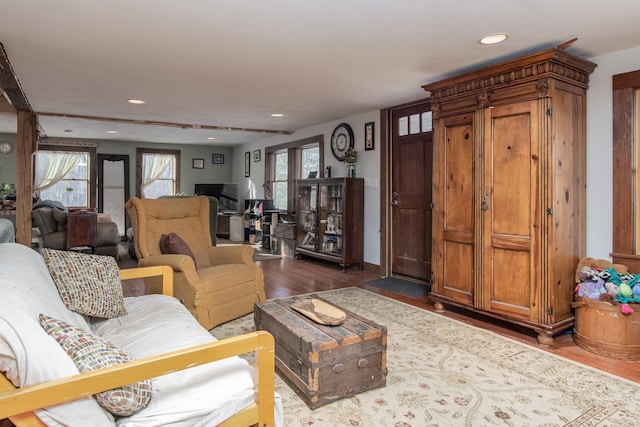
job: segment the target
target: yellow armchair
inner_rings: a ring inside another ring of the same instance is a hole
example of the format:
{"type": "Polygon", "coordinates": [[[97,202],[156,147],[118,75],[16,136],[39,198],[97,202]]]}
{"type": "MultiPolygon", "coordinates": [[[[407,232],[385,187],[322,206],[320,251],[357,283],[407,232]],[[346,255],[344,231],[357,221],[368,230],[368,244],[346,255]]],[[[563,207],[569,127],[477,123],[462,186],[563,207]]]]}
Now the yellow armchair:
{"type": "Polygon", "coordinates": [[[135,248],[139,267],[162,265],[170,265],[174,272],[174,294],[206,329],[210,329],[220,324],[253,312],[253,303],[265,300],[263,271],[253,262],[253,246],[213,246],[209,226],[209,199],[204,196],[174,199],[140,199],[134,196],[126,204],[126,209],[131,221],[135,237],[135,248]],[[195,258],[195,262],[190,256],[174,254],[162,254],[160,248],[160,239],[162,234],[176,233],[188,246],[195,258]]]}

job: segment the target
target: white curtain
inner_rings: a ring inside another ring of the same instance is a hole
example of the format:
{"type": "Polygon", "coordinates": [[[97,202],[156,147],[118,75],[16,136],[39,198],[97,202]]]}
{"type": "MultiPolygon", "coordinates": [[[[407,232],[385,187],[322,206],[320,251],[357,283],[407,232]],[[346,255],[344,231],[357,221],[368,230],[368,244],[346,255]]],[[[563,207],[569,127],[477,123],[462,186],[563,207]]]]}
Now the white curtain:
{"type": "Polygon", "coordinates": [[[84,157],[84,153],[56,152],[36,152],[36,176],[34,184],[34,191],[40,191],[48,188],[54,185],[66,176],[84,157]]]}
{"type": "Polygon", "coordinates": [[[145,154],[143,157],[143,174],[141,188],[141,196],[145,198],[145,189],[162,175],[174,159],[174,155],[166,154],[145,154]]]}

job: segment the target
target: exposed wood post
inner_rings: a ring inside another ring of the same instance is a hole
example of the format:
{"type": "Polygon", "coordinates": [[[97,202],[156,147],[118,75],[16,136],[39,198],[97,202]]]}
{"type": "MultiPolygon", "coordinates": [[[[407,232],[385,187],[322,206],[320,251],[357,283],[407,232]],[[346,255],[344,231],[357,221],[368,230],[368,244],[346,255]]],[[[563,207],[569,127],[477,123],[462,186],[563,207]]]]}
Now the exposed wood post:
{"type": "Polygon", "coordinates": [[[32,180],[33,172],[32,157],[37,148],[37,121],[35,113],[28,111],[18,111],[17,116],[18,123],[17,124],[16,159],[17,163],[16,172],[16,194],[20,195],[16,199],[16,242],[31,247],[32,221],[31,223],[32,200],[32,180]]]}

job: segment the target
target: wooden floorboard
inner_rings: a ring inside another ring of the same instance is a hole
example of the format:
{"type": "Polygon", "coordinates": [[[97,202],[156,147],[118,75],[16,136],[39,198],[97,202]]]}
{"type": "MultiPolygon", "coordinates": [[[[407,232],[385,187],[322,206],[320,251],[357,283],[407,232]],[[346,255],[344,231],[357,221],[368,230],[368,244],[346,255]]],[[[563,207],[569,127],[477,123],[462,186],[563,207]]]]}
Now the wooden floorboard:
{"type": "MultiPolygon", "coordinates": [[[[280,260],[270,260],[257,262],[264,272],[265,278],[265,291],[268,298],[278,298],[301,294],[355,286],[434,312],[433,304],[427,297],[419,298],[411,298],[367,285],[364,282],[381,277],[369,272],[354,270],[343,272],[338,266],[314,260],[284,258],[280,260]]],[[[440,314],[499,334],[568,359],[599,369],[635,382],[640,382],[640,361],[619,360],[602,356],[585,350],[576,345],[570,333],[559,334],[555,337],[553,345],[548,347],[538,344],[535,332],[519,326],[463,310],[446,307],[445,312],[440,314]]]]}

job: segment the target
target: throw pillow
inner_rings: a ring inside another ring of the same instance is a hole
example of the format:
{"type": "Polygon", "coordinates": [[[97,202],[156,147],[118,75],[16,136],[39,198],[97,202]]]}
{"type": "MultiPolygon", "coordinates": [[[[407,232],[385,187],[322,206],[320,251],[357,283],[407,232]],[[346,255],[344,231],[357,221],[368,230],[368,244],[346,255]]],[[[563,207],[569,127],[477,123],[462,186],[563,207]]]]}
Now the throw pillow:
{"type": "MultiPolygon", "coordinates": [[[[134,360],[131,356],[113,344],[102,338],[92,334],[80,328],[59,320],[40,314],[39,319],[41,325],[48,334],[55,339],[58,343],[72,359],[80,373],[84,373],[134,360]]],[[[148,379],[96,394],[95,398],[104,409],[117,416],[130,416],[136,414],[147,406],[151,400],[152,390],[151,380],[148,379]]]]}
{"type": "Polygon", "coordinates": [[[175,233],[171,233],[167,234],[162,234],[160,240],[159,244],[160,250],[162,254],[179,254],[186,255],[192,258],[197,267],[196,259],[186,242],[179,236],[175,233]]]}
{"type": "Polygon", "coordinates": [[[122,287],[119,276],[119,269],[114,257],[78,253],[44,248],[42,254],[52,277],[62,299],[67,308],[78,313],[94,317],[111,318],[125,315],[124,299],[122,287]]]}
{"type": "Polygon", "coordinates": [[[53,208],[55,209],[52,209],[52,213],[53,217],[57,224],[57,231],[65,231],[67,228],[67,212],[57,209],[53,208]]]}

